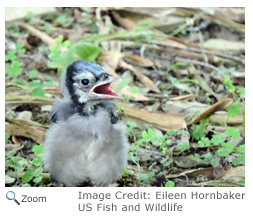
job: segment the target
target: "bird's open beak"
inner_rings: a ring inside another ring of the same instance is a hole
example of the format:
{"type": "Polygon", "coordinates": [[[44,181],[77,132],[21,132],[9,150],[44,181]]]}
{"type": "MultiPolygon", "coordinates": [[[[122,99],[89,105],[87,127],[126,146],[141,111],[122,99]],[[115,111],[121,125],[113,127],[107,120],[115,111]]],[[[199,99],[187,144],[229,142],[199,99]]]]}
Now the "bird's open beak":
{"type": "Polygon", "coordinates": [[[111,89],[109,88],[111,83],[114,82],[121,81],[121,79],[117,77],[114,77],[110,76],[109,79],[103,82],[96,85],[91,89],[90,93],[95,95],[102,99],[124,99],[121,96],[116,93],[111,89]]]}

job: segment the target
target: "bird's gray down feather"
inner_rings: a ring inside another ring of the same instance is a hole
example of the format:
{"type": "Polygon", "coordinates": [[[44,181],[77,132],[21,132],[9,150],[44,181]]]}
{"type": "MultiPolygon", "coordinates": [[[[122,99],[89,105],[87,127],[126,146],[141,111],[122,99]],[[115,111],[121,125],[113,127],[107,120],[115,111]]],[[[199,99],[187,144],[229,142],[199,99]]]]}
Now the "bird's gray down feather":
{"type": "MultiPolygon", "coordinates": [[[[57,99],[50,113],[50,117],[53,123],[47,132],[43,159],[46,169],[50,172],[51,178],[68,186],[75,186],[89,179],[98,186],[107,186],[118,179],[127,164],[128,142],[125,134],[126,128],[125,124],[120,121],[112,124],[110,109],[114,109],[116,106],[113,102],[106,100],[100,101],[94,112],[83,114],[78,111],[78,105],[73,103],[69,92],[65,85],[63,80],[62,85],[63,99],[57,99]]],[[[66,80],[66,71],[62,78],[66,80]]],[[[85,104],[79,106],[85,106],[85,104]]]]}

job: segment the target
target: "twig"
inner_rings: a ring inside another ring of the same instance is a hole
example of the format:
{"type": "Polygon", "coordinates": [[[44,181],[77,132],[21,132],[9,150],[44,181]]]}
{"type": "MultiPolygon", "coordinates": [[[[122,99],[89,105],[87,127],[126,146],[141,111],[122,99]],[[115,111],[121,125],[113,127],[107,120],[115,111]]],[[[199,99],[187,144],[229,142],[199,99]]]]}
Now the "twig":
{"type": "Polygon", "coordinates": [[[187,62],[192,64],[201,66],[212,69],[213,70],[219,72],[223,71],[222,70],[208,63],[203,62],[195,60],[182,58],[181,57],[177,57],[176,56],[175,61],[180,61],[187,62]]]}

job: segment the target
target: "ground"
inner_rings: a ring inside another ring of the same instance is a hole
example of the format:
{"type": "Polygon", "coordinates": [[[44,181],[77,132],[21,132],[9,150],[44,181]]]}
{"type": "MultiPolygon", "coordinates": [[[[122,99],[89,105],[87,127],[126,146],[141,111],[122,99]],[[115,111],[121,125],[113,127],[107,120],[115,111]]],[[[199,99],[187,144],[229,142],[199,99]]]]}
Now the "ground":
{"type": "MultiPolygon", "coordinates": [[[[76,60],[82,59],[102,65],[111,75],[120,77],[122,81],[111,86],[124,100],[117,100],[119,118],[127,124],[127,134],[130,144],[128,164],[120,179],[111,186],[127,187],[144,186],[160,187],[233,186],[240,187],[245,185],[245,8],[239,8],[47,8],[51,11],[23,11],[19,8],[20,13],[13,17],[6,17],[5,38],[5,178],[6,186],[22,187],[27,186],[62,186],[51,183],[49,174],[43,167],[42,155],[46,131],[50,127],[49,114],[56,95],[61,95],[59,87],[61,76],[67,66],[76,60]]],[[[90,182],[86,182],[81,186],[93,186],[90,182]]]]}

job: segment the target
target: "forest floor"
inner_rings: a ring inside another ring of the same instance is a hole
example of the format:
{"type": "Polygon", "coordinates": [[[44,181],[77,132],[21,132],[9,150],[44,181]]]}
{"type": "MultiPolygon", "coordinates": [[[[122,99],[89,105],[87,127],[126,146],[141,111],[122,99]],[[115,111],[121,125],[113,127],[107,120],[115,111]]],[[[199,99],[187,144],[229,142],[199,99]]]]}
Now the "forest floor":
{"type": "MultiPolygon", "coordinates": [[[[55,95],[61,95],[59,85],[61,76],[68,65],[77,60],[82,59],[102,65],[111,75],[120,77],[122,81],[112,85],[113,89],[125,99],[115,101],[119,108],[118,115],[127,125],[127,134],[130,145],[128,160],[128,165],[121,178],[111,186],[128,187],[142,186],[147,187],[200,187],[207,186],[244,187],[245,183],[245,8],[50,8],[49,12],[45,11],[41,14],[31,11],[27,12],[25,16],[14,20],[6,20],[5,34],[5,186],[24,187],[53,186],[48,172],[43,166],[42,156],[46,131],[50,127],[49,113],[55,100],[55,95]]],[[[82,186],[93,186],[89,181],[82,186]]]]}

